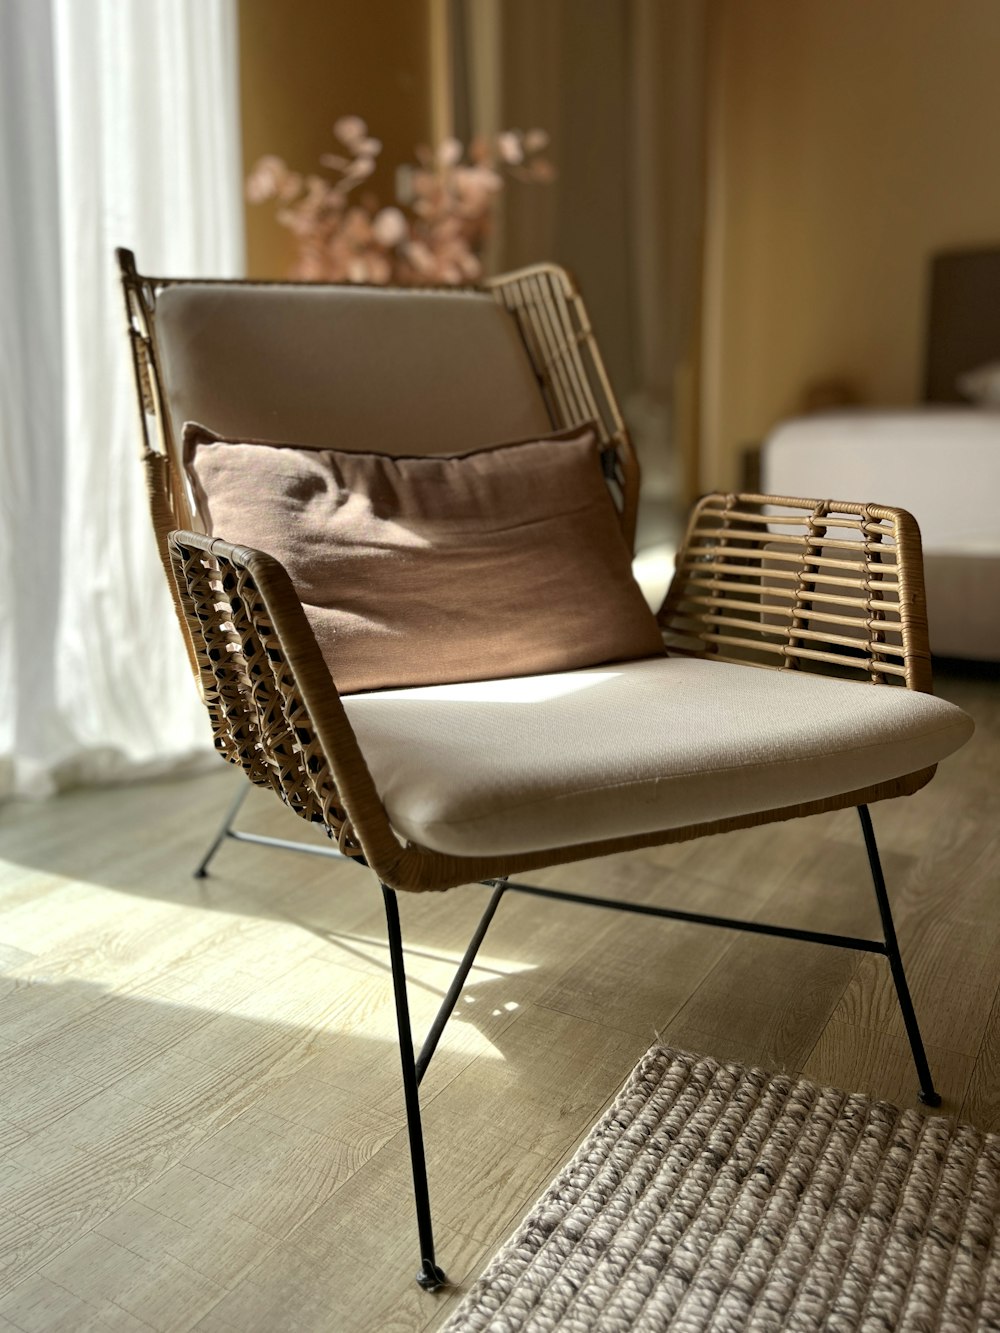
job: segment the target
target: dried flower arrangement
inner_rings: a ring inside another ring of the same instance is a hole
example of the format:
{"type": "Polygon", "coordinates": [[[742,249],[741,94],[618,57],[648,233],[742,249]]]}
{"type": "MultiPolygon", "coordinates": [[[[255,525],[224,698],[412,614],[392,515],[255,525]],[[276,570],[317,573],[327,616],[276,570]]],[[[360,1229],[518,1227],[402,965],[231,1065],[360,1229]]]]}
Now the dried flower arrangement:
{"type": "Polygon", "coordinates": [[[544,130],[506,131],[489,138],[479,137],[470,144],[467,159],[462,143],[448,137],[434,150],[422,146],[416,150],[417,164],[409,175],[411,198],[404,204],[382,207],[370,192],[350,197],[372,174],[382,145],[359,116],[341,117],[333,130],[346,153],[323,155],[320,163],[337,174],[335,179],[292,171],[279,156],[262,156],[247,180],[247,198],[254,203],[277,200],[277,220],[295,236],[297,255],[290,275],[299,279],[409,285],[474,283],[482,274],[482,254],[506,175],[526,181],[549,182],[556,173],[543,154],[549,140],[544,130]]]}

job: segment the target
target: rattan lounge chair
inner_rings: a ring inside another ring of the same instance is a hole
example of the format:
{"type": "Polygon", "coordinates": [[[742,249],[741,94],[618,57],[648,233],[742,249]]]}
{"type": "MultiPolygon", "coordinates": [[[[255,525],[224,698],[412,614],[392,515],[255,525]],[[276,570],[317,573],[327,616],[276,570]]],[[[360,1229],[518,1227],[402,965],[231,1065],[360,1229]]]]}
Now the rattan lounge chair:
{"type": "MultiPolygon", "coordinates": [[[[513,891],[880,953],[891,967],[924,1103],[939,1103],[906,984],[867,805],[919,790],[972,729],[961,711],[932,697],[919,534],[908,513],[881,506],[753,495],[709,495],[694,509],[659,620],[667,656],[623,665],[537,693],[531,708],[510,708],[509,682],[339,694],[288,573],[270,554],[240,545],[241,532],[200,533],[181,456],[182,423],[197,420],[232,438],[290,439],[317,446],[348,437],[357,449],[444,454],[596,421],[605,473],[627,542],[634,541],[638,467],[579,294],[564,271],[546,265],[499,278],[476,290],[403,290],[148,278],[139,274],[129,251],[119,251],[154,528],[219,754],[330,836],[330,852],[369,866],[384,895],[416,1199],[422,1286],[433,1289],[445,1280],[435,1258],[417,1089],[503,893],[513,891]],[[533,869],[847,807],[858,807],[884,934],[871,940],[608,900],[523,883],[512,878],[533,869]],[[486,911],[420,1053],[414,1056],[396,895],[481,883],[492,889],[486,911]],[[503,734],[503,765],[489,763],[489,736],[503,734]],[[595,709],[615,725],[594,728],[595,709]]],[[[298,847],[237,829],[233,807],[196,873],[201,874],[224,837],[298,847]]]]}

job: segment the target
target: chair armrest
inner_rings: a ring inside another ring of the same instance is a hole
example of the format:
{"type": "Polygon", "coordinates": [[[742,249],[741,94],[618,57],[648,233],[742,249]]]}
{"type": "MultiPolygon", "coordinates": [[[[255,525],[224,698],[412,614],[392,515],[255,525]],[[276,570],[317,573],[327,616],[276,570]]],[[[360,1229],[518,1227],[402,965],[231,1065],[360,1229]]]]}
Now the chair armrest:
{"type": "Polygon", "coordinates": [[[677,560],[675,573],[658,616],[668,653],[790,669],[810,669],[930,692],[932,688],[920,536],[916,522],[907,511],[878,505],[760,495],[714,493],[703,498],[694,508],[677,560]]]}
{"type": "Polygon", "coordinates": [[[173,531],[168,538],[169,564],[190,638],[217,749],[229,762],[240,765],[253,783],[273,789],[300,817],[323,825],[343,853],[389,874],[402,854],[340,698],[288,574],[278,561],[261,552],[190,531],[173,531]]]}

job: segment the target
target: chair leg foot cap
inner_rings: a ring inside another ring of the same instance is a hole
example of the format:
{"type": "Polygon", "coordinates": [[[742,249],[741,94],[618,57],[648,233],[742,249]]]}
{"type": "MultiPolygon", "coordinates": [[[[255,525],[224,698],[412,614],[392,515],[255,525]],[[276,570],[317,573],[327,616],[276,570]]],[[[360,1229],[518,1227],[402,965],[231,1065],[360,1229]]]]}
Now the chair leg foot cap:
{"type": "Polygon", "coordinates": [[[924,1104],[933,1107],[939,1107],[942,1103],[942,1096],[934,1090],[926,1091],[921,1090],[918,1094],[919,1101],[924,1104]]]}
{"type": "Polygon", "coordinates": [[[197,879],[202,879],[207,878],[209,873],[207,869],[203,868],[198,868],[192,872],[192,878],[197,879]]]}
{"type": "Polygon", "coordinates": [[[421,1270],[416,1274],[416,1280],[419,1286],[424,1290],[432,1292],[440,1289],[448,1284],[447,1276],[441,1268],[431,1261],[424,1260],[421,1270]]]}

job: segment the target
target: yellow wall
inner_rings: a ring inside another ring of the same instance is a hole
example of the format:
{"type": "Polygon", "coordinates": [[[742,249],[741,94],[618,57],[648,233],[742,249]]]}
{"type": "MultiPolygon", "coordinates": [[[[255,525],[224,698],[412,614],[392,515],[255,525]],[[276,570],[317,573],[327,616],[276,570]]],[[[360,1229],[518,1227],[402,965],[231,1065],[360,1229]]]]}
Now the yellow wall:
{"type": "Polygon", "coordinates": [[[702,384],[702,489],[737,484],[739,448],[762,438],[778,417],[795,411],[808,382],[837,377],[855,383],[871,403],[910,403],[920,398],[928,255],[941,247],[1000,243],[1000,0],[714,0],[702,384]]]}
{"type": "MultiPolygon", "coordinates": [[[[367,120],[371,132],[385,144],[372,186],[383,203],[391,202],[396,165],[413,160],[414,146],[430,138],[429,0],[240,0],[241,105],[245,175],[261,155],[274,152],[298,171],[322,170],[317,160],[322,153],[340,151],[330,128],[339,115],[356,114],[367,120]]],[[[285,275],[293,252],[289,236],[274,220],[272,205],[247,206],[247,265],[251,277],[279,277],[285,275]]]]}

